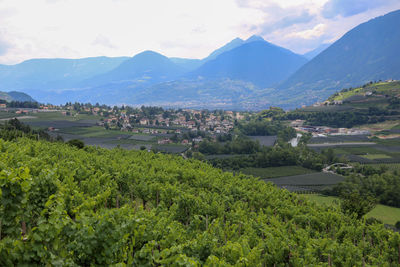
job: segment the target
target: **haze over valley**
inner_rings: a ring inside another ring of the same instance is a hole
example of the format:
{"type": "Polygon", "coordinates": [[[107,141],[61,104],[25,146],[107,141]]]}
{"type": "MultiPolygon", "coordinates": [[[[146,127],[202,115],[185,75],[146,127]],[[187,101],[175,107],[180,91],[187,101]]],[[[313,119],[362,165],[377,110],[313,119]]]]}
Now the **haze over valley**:
{"type": "Polygon", "coordinates": [[[200,60],[184,58],[168,58],[155,51],[145,51],[131,57],[101,57],[74,59],[31,59],[15,65],[0,65],[0,90],[5,92],[10,91],[22,91],[41,102],[59,104],[71,101],[98,103],[113,105],[157,105],[166,107],[217,108],[259,110],[273,105],[291,109],[321,101],[339,89],[362,85],[370,81],[400,79],[400,57],[398,48],[400,44],[400,11],[394,11],[361,24],[348,32],[343,37],[329,45],[325,44],[310,53],[299,55],[289,50],[266,41],[262,37],[254,35],[245,40],[237,38],[217,49],[208,56],[200,60]]]}

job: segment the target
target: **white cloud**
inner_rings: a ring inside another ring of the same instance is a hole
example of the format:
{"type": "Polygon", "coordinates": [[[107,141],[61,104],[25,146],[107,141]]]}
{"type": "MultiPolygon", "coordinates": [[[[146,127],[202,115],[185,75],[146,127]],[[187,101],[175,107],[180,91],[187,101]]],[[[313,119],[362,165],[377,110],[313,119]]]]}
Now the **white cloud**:
{"type": "Polygon", "coordinates": [[[314,27],[314,28],[307,30],[306,30],[299,32],[292,32],[286,35],[287,38],[297,37],[305,39],[311,39],[316,38],[321,36],[325,33],[326,29],[326,25],[324,24],[319,24],[314,27]]]}
{"type": "Polygon", "coordinates": [[[246,38],[253,34],[260,34],[270,41],[298,52],[303,52],[319,45],[319,43],[339,37],[346,31],[369,18],[400,7],[399,1],[387,0],[392,4],[341,19],[335,18],[325,18],[321,13],[328,0],[205,0],[199,1],[191,0],[36,0],[0,0],[0,53],[0,63],[14,63],[31,58],[48,57],[65,57],[72,58],[104,55],[109,56],[131,56],[144,50],[155,50],[167,56],[202,58],[218,47],[237,37],[246,38]]]}

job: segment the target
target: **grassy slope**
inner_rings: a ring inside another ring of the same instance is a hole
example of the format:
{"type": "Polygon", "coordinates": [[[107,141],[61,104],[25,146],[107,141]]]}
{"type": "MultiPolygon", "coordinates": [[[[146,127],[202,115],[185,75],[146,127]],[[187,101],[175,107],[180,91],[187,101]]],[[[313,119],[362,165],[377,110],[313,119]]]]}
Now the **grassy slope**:
{"type": "MultiPolygon", "coordinates": [[[[394,225],[397,221],[400,221],[400,208],[397,208],[379,204],[370,212],[365,216],[369,217],[373,217],[381,220],[385,223],[394,225]]],[[[317,203],[324,205],[324,204],[329,206],[332,205],[338,205],[339,201],[339,199],[335,197],[319,195],[305,195],[307,199],[311,200],[317,203]]]]}
{"type": "Polygon", "coordinates": [[[397,96],[400,92],[400,82],[379,82],[381,83],[376,83],[369,85],[365,87],[361,87],[355,88],[346,92],[341,92],[337,95],[331,97],[328,99],[332,101],[336,100],[338,101],[341,100],[345,100],[350,97],[357,95],[363,95],[367,92],[371,92],[374,91],[378,94],[393,96],[397,96]]]}

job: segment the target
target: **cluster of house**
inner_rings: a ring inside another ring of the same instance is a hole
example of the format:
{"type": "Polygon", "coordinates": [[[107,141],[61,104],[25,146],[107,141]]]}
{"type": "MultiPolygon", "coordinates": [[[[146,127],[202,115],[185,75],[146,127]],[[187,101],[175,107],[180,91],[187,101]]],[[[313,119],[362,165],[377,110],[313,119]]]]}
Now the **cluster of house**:
{"type": "MultiPolygon", "coordinates": [[[[343,103],[343,101],[341,100],[334,100],[332,101],[316,102],[317,103],[313,104],[313,107],[327,106],[334,105],[342,105],[343,103]]],[[[305,107],[307,106],[302,106],[305,107]]]]}
{"type": "MultiPolygon", "coordinates": [[[[186,145],[193,143],[199,143],[203,141],[203,138],[201,136],[191,139],[191,141],[187,139],[183,139],[181,142],[181,144],[186,145]]],[[[163,138],[165,139],[158,140],[158,144],[160,144],[162,145],[174,143],[170,138],[163,138]]]]}
{"type": "MultiPolygon", "coordinates": [[[[177,128],[187,130],[198,131],[196,130],[207,132],[213,134],[222,134],[230,132],[234,126],[234,120],[244,118],[241,114],[230,111],[226,111],[222,114],[224,115],[209,113],[205,116],[201,111],[193,110],[184,110],[181,112],[175,111],[172,116],[164,117],[163,114],[159,114],[152,116],[152,118],[147,117],[137,114],[127,114],[123,112],[119,114],[111,114],[97,124],[101,126],[110,125],[117,126],[124,131],[130,131],[138,133],[147,133],[151,134],[162,133],[166,133],[166,131],[153,129],[148,129],[149,126],[157,128],[158,125],[160,129],[177,128]]],[[[174,130],[178,133],[182,130],[174,130]]]]}
{"type": "Polygon", "coordinates": [[[0,104],[0,108],[5,111],[7,112],[11,112],[17,114],[28,114],[42,112],[50,112],[55,111],[57,110],[50,109],[46,106],[43,108],[8,108],[5,106],[3,106],[7,104],[0,104]]]}
{"type": "Polygon", "coordinates": [[[352,129],[344,128],[335,128],[324,126],[312,126],[304,125],[304,120],[296,120],[291,122],[291,126],[300,132],[305,132],[310,133],[314,136],[323,137],[325,137],[329,135],[335,136],[336,135],[368,135],[371,133],[367,130],[358,129],[350,128],[352,129]]]}

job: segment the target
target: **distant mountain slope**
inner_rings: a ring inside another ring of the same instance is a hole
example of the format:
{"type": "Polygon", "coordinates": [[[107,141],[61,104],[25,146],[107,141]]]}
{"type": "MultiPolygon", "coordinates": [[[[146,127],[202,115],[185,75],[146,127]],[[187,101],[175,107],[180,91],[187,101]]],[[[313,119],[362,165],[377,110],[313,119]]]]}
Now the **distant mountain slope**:
{"type": "Polygon", "coordinates": [[[278,87],[280,96],[295,95],[300,94],[304,97],[298,101],[297,105],[304,104],[308,104],[325,98],[337,89],[360,85],[372,80],[400,79],[400,11],[396,11],[388,14],[371,20],[356,27],[350,31],[324,51],[302,67],[286,81],[278,87]]]}
{"type": "Polygon", "coordinates": [[[332,44],[328,43],[330,44],[326,43],[324,43],[326,44],[322,44],[316,48],[302,55],[305,57],[309,60],[310,60],[317,56],[318,55],[332,44]]]}
{"type": "Polygon", "coordinates": [[[125,61],[119,65],[119,66],[108,72],[91,78],[81,84],[90,87],[102,85],[106,85],[110,83],[149,83],[151,84],[177,78],[185,72],[184,68],[179,66],[166,57],[158,53],[151,51],[144,51],[125,61]]]}
{"type": "Polygon", "coordinates": [[[104,57],[92,57],[94,58],[71,59],[36,59],[28,60],[16,65],[0,65],[0,90],[43,90],[65,88],[71,87],[78,82],[88,78],[111,70],[118,66],[128,58],[124,57],[112,58],[104,57]]]}
{"type": "Polygon", "coordinates": [[[305,58],[286,49],[276,46],[265,41],[255,40],[244,44],[220,55],[215,59],[207,62],[198,69],[186,76],[192,78],[200,77],[209,79],[224,78],[229,78],[235,80],[241,80],[251,82],[260,87],[267,87],[279,82],[286,78],[308,61],[305,58]]]}
{"type": "Polygon", "coordinates": [[[178,58],[175,57],[171,58],[169,58],[172,62],[184,69],[186,71],[191,71],[199,67],[203,64],[203,61],[199,59],[178,58]]]}
{"type": "Polygon", "coordinates": [[[10,92],[0,92],[0,99],[5,100],[9,102],[13,101],[26,102],[37,102],[32,97],[27,94],[20,92],[12,91],[10,92]]]}
{"type": "Polygon", "coordinates": [[[215,59],[220,55],[223,53],[230,51],[244,44],[256,41],[264,41],[262,37],[255,35],[252,36],[246,40],[242,40],[241,38],[236,38],[231,41],[223,46],[213,51],[210,55],[205,58],[201,59],[174,58],[169,58],[171,61],[188,71],[192,71],[198,68],[202,65],[207,62],[215,59]]]}
{"type": "Polygon", "coordinates": [[[246,42],[240,38],[236,38],[234,39],[225,45],[214,51],[207,57],[202,60],[204,62],[206,62],[212,60],[216,58],[221,54],[225,52],[229,51],[242,45],[246,42]]]}

